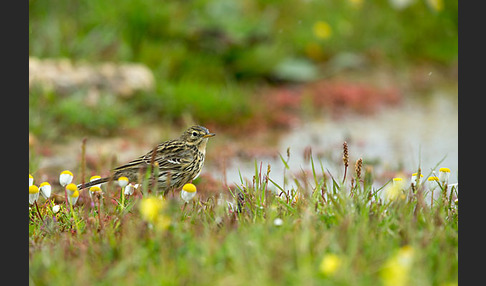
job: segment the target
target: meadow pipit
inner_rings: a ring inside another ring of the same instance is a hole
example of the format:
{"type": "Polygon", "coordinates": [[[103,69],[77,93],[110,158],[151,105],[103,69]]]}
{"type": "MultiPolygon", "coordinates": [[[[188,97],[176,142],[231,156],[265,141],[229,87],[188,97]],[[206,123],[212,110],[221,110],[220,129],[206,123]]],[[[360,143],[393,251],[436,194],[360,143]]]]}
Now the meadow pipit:
{"type": "Polygon", "coordinates": [[[216,135],[210,132],[207,128],[200,126],[192,126],[185,131],[178,139],[166,141],[157,146],[144,155],[124,165],[115,168],[110,176],[94,180],[87,183],[78,185],[79,190],[99,184],[115,180],[123,176],[127,177],[131,181],[138,181],[139,175],[144,175],[149,165],[158,166],[158,176],[154,179],[154,172],[152,167],[151,177],[148,181],[150,185],[156,178],[158,188],[165,195],[169,191],[180,187],[198,177],[202,169],[204,162],[207,142],[209,138],[216,135]]]}

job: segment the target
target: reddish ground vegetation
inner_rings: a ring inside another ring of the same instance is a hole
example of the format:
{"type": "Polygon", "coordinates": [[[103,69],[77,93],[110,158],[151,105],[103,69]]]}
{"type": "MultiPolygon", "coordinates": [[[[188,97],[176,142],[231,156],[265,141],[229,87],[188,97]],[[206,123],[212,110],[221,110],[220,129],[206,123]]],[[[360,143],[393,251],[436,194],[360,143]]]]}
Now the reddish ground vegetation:
{"type": "Polygon", "coordinates": [[[300,123],[304,112],[311,112],[318,114],[323,112],[330,113],[334,117],[339,117],[345,112],[351,112],[367,114],[375,111],[380,107],[386,105],[394,105],[401,101],[402,95],[398,88],[386,88],[378,87],[372,84],[347,82],[335,80],[325,80],[302,86],[286,86],[275,88],[266,89],[261,92],[261,103],[263,108],[257,112],[253,118],[249,121],[248,125],[253,132],[264,131],[270,129],[287,129],[300,123]]]}

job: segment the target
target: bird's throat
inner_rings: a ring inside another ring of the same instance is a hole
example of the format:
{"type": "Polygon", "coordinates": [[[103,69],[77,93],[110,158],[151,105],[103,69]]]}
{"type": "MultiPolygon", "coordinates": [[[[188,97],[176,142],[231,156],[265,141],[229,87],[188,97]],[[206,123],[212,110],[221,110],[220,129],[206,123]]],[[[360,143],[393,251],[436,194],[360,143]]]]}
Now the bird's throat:
{"type": "Polygon", "coordinates": [[[205,154],[206,150],[206,146],[208,141],[208,138],[204,138],[200,144],[199,143],[198,150],[203,154],[205,154]]]}

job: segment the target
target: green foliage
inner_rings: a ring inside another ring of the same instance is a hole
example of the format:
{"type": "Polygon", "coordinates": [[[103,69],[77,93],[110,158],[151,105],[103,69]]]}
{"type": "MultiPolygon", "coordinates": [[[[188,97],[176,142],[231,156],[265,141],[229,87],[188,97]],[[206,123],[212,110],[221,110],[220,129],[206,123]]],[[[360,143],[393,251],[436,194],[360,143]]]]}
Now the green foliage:
{"type": "Polygon", "coordinates": [[[82,136],[87,134],[110,135],[121,127],[132,126],[136,124],[136,120],[133,116],[132,110],[127,105],[120,101],[110,94],[101,94],[95,103],[90,103],[87,99],[87,91],[81,90],[68,96],[57,95],[52,92],[45,92],[36,89],[29,94],[29,131],[37,135],[42,135],[47,138],[53,139],[58,138],[59,134],[73,134],[74,129],[78,136],[82,136]]]}
{"type": "MultiPolygon", "coordinates": [[[[142,200],[155,197],[151,194],[136,194],[127,198],[123,206],[118,200],[120,190],[116,188],[105,193],[100,205],[86,203],[71,210],[63,207],[59,213],[53,214],[50,202],[39,204],[43,222],[33,206],[30,210],[29,239],[29,275],[31,283],[52,285],[135,284],[187,284],[210,285],[220,284],[243,285],[321,284],[346,285],[387,285],[384,272],[405,271],[405,277],[412,285],[437,285],[457,282],[458,270],[458,208],[444,196],[439,197],[433,206],[424,204],[419,195],[409,195],[410,187],[402,188],[404,196],[392,201],[383,200],[381,193],[385,186],[376,190],[372,181],[362,181],[355,177],[339,183],[329,174],[317,171],[312,160],[312,176],[298,179],[292,175],[295,185],[289,189],[274,183],[270,167],[265,171],[256,163],[254,178],[228,190],[234,199],[232,206],[213,195],[196,200],[186,205],[177,196],[169,196],[158,215],[169,218],[170,225],[160,228],[146,221],[140,213],[142,200]],[[336,270],[323,270],[321,265],[324,257],[334,254],[340,263],[336,270]],[[407,268],[396,261],[398,253],[406,251],[413,256],[407,268]],[[286,194],[281,194],[279,190],[285,190],[286,194]]],[[[421,187],[415,191],[427,193],[426,188],[421,187]]]]}
{"type": "Polygon", "coordinates": [[[308,1],[297,3],[293,1],[249,1],[241,2],[214,0],[186,1],[119,1],[114,5],[108,1],[81,1],[59,2],[54,5],[41,0],[30,1],[29,13],[30,25],[29,47],[30,55],[42,57],[57,57],[62,56],[76,59],[124,61],[137,61],[146,63],[155,70],[164,67],[167,78],[176,80],[195,69],[200,79],[215,76],[198,66],[198,58],[204,59],[209,66],[213,64],[221,80],[243,76],[259,77],[272,75],[273,68],[283,61],[302,56],[313,58],[309,53],[309,45],[316,45],[323,54],[321,60],[328,59],[342,52],[350,52],[378,57],[377,60],[417,60],[426,59],[446,63],[457,62],[457,1],[441,1],[444,5],[443,10],[437,11],[428,6],[426,1],[415,1],[403,9],[394,8],[388,1],[364,1],[360,4],[353,4],[349,1],[308,1]],[[316,21],[324,21],[331,27],[332,35],[327,39],[320,39],[312,32],[316,21]]]}
{"type": "MultiPolygon", "coordinates": [[[[159,94],[143,94],[128,105],[116,101],[115,105],[125,111],[132,112],[131,104],[142,110],[157,108],[148,111],[176,121],[189,113],[193,118],[223,124],[243,121],[251,112],[247,110],[256,100],[250,96],[251,87],[266,81],[308,81],[319,77],[322,70],[333,67],[332,62],[350,54],[361,61],[373,64],[391,63],[397,65],[428,61],[449,65],[457,63],[457,9],[457,1],[440,1],[444,7],[437,10],[428,5],[428,1],[413,1],[403,9],[395,8],[387,1],[263,1],[253,0],[244,2],[216,0],[180,1],[144,1],[122,0],[114,4],[110,1],[59,1],[31,0],[29,4],[29,55],[44,58],[64,57],[78,61],[140,62],[149,66],[154,73],[159,94]],[[327,37],[318,36],[315,23],[324,23],[329,26],[330,33],[327,37]],[[222,108],[214,108],[222,104],[222,108]]],[[[80,118],[70,118],[72,110],[79,100],[63,101],[52,101],[52,104],[62,104],[48,121],[66,120],[78,124],[87,130],[104,130],[104,134],[115,131],[115,121],[121,119],[120,113],[100,107],[92,110],[81,110],[80,118]],[[102,114],[103,118],[94,118],[91,114],[102,114]],[[91,127],[88,119],[95,120],[91,127]]],[[[138,115],[143,120],[159,121],[160,117],[146,117],[138,115]]],[[[44,112],[44,117],[52,114],[44,112]]]]}
{"type": "Polygon", "coordinates": [[[215,121],[215,117],[222,124],[230,126],[249,116],[250,112],[250,103],[245,100],[241,90],[233,85],[218,85],[192,81],[182,81],[178,82],[166,89],[166,93],[161,96],[167,96],[166,101],[168,113],[175,117],[180,114],[189,113],[199,122],[210,122],[215,121]]]}

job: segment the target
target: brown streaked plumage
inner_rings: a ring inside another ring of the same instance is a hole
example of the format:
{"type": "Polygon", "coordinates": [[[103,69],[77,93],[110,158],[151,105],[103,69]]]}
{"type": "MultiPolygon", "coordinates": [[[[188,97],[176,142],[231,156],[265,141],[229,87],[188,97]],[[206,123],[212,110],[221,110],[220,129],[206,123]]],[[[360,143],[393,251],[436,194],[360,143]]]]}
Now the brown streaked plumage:
{"type": "MultiPolygon", "coordinates": [[[[156,146],[156,147],[140,157],[114,169],[111,176],[95,180],[87,183],[78,185],[78,189],[88,188],[94,185],[118,179],[120,177],[125,176],[132,182],[139,182],[138,178],[140,174],[145,174],[145,171],[152,161],[158,164],[159,171],[157,179],[157,183],[158,189],[162,191],[164,195],[170,190],[182,187],[185,184],[195,179],[201,172],[204,162],[207,142],[209,138],[215,136],[215,133],[210,133],[208,129],[202,126],[192,126],[185,131],[178,139],[166,141],[156,146]]],[[[153,177],[148,180],[151,184],[153,177]]]]}

